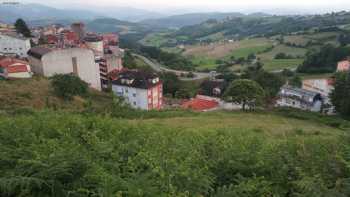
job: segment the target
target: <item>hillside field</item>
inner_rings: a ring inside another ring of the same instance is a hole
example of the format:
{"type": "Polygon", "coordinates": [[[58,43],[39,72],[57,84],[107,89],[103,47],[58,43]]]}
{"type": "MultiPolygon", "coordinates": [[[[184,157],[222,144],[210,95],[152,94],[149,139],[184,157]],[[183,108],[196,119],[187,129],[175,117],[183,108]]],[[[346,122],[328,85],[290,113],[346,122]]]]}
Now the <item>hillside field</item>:
{"type": "Polygon", "coordinates": [[[321,187],[323,192],[333,193],[346,191],[350,159],[348,159],[350,122],[336,117],[330,117],[319,114],[287,109],[268,111],[245,112],[221,111],[202,113],[181,110],[145,111],[132,110],[115,104],[112,95],[90,90],[90,96],[83,98],[77,97],[70,101],[63,101],[52,94],[49,82],[46,78],[13,81],[0,81],[0,103],[0,196],[181,196],[201,196],[205,197],[240,196],[285,196],[292,190],[294,195],[315,196],[321,187]]]}

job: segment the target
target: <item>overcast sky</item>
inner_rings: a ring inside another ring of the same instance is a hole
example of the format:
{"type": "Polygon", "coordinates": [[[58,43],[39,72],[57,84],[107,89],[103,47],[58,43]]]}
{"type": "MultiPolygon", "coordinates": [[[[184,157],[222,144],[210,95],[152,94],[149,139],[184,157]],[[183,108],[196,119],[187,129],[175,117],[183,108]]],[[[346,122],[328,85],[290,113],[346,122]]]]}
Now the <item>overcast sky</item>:
{"type": "Polygon", "coordinates": [[[32,2],[44,4],[59,7],[66,7],[73,6],[74,8],[82,6],[81,8],[94,6],[98,6],[102,7],[107,6],[126,6],[157,11],[165,11],[171,9],[190,9],[208,11],[230,11],[255,10],[253,11],[281,8],[298,11],[299,10],[311,10],[315,12],[326,12],[344,10],[350,10],[350,0],[18,0],[24,3],[32,2]]]}

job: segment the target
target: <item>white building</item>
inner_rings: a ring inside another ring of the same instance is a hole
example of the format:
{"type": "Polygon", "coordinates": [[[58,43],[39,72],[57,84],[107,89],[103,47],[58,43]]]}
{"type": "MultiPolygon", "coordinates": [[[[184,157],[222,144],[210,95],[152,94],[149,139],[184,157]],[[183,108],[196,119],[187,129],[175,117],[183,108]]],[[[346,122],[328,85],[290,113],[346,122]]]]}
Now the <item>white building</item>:
{"type": "Polygon", "coordinates": [[[92,50],[80,48],[56,49],[52,49],[37,47],[31,49],[28,53],[29,57],[28,57],[32,70],[35,74],[44,75],[42,76],[50,77],[56,74],[66,74],[73,73],[80,77],[84,81],[88,83],[93,89],[101,90],[101,86],[99,65],[95,63],[95,58],[92,50]]]}
{"type": "Polygon", "coordinates": [[[324,99],[321,94],[311,91],[293,87],[289,86],[283,86],[280,91],[278,101],[277,99],[276,106],[279,107],[288,107],[295,108],[308,111],[319,112],[321,111],[324,100],[324,99]]]}
{"type": "Polygon", "coordinates": [[[112,91],[118,96],[123,97],[128,104],[132,107],[137,109],[150,110],[157,110],[162,109],[163,103],[163,96],[162,83],[157,75],[153,74],[146,73],[138,71],[124,71],[119,74],[117,80],[112,82],[112,91]]]}
{"type": "Polygon", "coordinates": [[[5,54],[15,54],[21,57],[27,57],[27,53],[30,49],[31,48],[30,39],[16,35],[2,34],[0,34],[0,53],[5,54]]]}

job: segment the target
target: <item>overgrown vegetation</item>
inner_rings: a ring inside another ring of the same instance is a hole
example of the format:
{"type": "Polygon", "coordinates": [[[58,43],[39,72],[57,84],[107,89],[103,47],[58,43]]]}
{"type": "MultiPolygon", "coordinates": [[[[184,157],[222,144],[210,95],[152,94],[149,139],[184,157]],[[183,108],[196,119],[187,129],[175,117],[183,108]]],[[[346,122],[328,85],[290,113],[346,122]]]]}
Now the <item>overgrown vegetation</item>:
{"type": "Polygon", "coordinates": [[[337,62],[342,60],[347,57],[350,53],[350,47],[337,47],[330,45],[325,45],[318,51],[316,51],[312,50],[307,53],[306,58],[302,65],[298,67],[298,72],[305,73],[331,73],[335,72],[337,64],[337,62]]]}
{"type": "Polygon", "coordinates": [[[334,105],[337,112],[346,117],[350,117],[350,73],[344,72],[340,72],[335,74],[335,82],[334,89],[330,96],[333,104],[334,105]]]}
{"type": "Polygon", "coordinates": [[[169,124],[177,119],[164,119],[164,123],[157,124],[152,120],[138,120],[132,121],[92,115],[77,115],[61,112],[42,111],[29,114],[18,114],[12,117],[0,116],[0,196],[119,196],[160,196],[164,195],[175,196],[254,196],[258,195],[277,196],[349,196],[347,189],[349,174],[348,163],[349,139],[339,130],[311,123],[289,119],[281,119],[273,115],[233,114],[217,113],[205,115],[197,118],[179,119],[183,124],[169,124]],[[277,118],[272,125],[287,121],[294,126],[288,130],[286,126],[272,136],[264,128],[256,125],[277,118]],[[243,122],[254,120],[255,128],[251,121],[249,127],[232,126],[228,127],[221,123],[221,127],[211,127],[212,121],[243,122]],[[193,126],[186,126],[189,122],[193,126]]]}
{"type": "Polygon", "coordinates": [[[55,95],[62,98],[66,100],[70,100],[75,96],[86,96],[88,92],[88,84],[80,79],[79,77],[73,74],[57,74],[50,78],[51,84],[55,95]]]}

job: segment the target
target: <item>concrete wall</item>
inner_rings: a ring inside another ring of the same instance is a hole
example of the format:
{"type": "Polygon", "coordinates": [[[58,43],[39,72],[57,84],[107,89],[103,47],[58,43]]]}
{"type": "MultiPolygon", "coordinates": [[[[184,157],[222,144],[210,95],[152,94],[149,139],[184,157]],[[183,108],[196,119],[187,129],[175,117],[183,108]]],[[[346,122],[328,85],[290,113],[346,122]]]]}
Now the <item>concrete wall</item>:
{"type": "Polygon", "coordinates": [[[28,60],[31,67],[31,71],[36,74],[40,75],[44,75],[43,66],[42,61],[39,59],[37,59],[31,56],[28,56],[28,60]]]}
{"type": "MultiPolygon", "coordinates": [[[[42,62],[42,67],[43,75],[49,77],[53,76],[55,74],[64,74],[73,73],[73,58],[76,58],[77,62],[77,73],[80,78],[84,81],[88,83],[91,87],[101,91],[101,86],[99,66],[95,62],[94,54],[91,50],[79,48],[73,48],[69,49],[56,50],[51,52],[44,55],[41,60],[42,62]]],[[[34,69],[40,72],[40,68],[36,68],[34,69]]],[[[38,66],[40,67],[40,63],[38,66]]]]}
{"type": "Polygon", "coordinates": [[[28,56],[27,53],[30,49],[31,48],[30,41],[29,39],[21,39],[5,35],[1,35],[0,33],[0,53],[14,53],[20,56],[21,57],[26,57],[28,56]]]}
{"type": "Polygon", "coordinates": [[[103,41],[98,41],[94,42],[85,42],[85,43],[88,47],[89,48],[101,53],[102,53],[104,49],[103,46],[103,41]]]}
{"type": "Polygon", "coordinates": [[[105,55],[105,58],[106,60],[108,73],[114,70],[122,70],[123,66],[122,65],[122,58],[118,56],[111,54],[107,54],[109,55],[105,55]]]}

